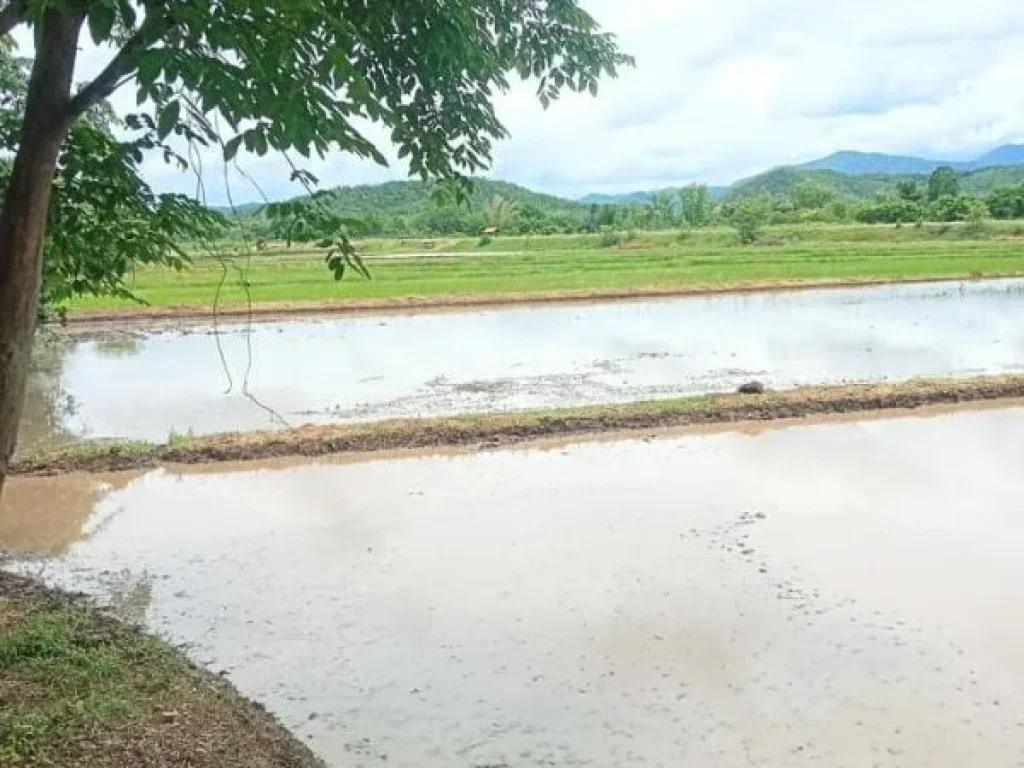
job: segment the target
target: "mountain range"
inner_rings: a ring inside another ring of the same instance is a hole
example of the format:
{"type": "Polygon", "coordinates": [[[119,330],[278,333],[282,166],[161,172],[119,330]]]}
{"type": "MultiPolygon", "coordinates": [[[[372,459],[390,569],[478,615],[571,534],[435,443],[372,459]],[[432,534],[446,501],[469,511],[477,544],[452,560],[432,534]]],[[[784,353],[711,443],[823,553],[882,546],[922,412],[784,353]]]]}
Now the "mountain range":
{"type": "MultiPolygon", "coordinates": [[[[950,166],[963,175],[986,169],[1024,166],[1024,144],[1006,144],[990,151],[973,160],[947,160],[845,150],[799,165],[779,167],[753,177],[740,180],[727,187],[709,187],[712,197],[719,199],[743,191],[747,193],[754,187],[765,188],[765,178],[775,180],[774,191],[783,191],[800,176],[799,171],[828,172],[850,176],[873,176],[875,183],[860,183],[854,178],[843,183],[828,173],[811,175],[815,178],[830,180],[829,186],[842,186],[845,194],[868,196],[878,189],[879,183],[888,186],[894,183],[894,176],[926,176],[940,166],[950,166]]],[[[679,188],[668,188],[663,190],[642,191],[619,194],[590,194],[579,199],[580,204],[623,204],[648,202],[656,192],[672,192],[679,188]]]]}
{"type": "Polygon", "coordinates": [[[850,151],[841,151],[820,159],[805,163],[796,167],[808,170],[830,170],[854,175],[875,174],[905,174],[920,175],[929,174],[937,168],[943,166],[950,166],[961,173],[997,166],[1012,166],[1024,164],[1024,144],[1007,144],[990,151],[975,159],[963,161],[936,159],[927,159],[919,157],[850,151]]]}
{"type": "MultiPolygon", "coordinates": [[[[843,151],[801,165],[781,166],[726,186],[708,187],[713,200],[738,199],[763,193],[782,194],[803,181],[812,181],[839,196],[865,198],[894,188],[898,181],[913,180],[923,182],[934,169],[948,164],[957,171],[963,191],[983,196],[998,188],[1024,184],[1024,144],[1009,144],[997,148],[973,160],[952,161],[876,153],[843,151]]],[[[378,184],[336,188],[330,192],[330,205],[333,209],[362,218],[375,215],[413,215],[436,210],[431,197],[432,186],[416,179],[378,184]]],[[[647,204],[657,192],[675,193],[683,187],[615,194],[591,194],[575,200],[544,194],[504,181],[477,177],[473,184],[472,201],[477,208],[495,197],[501,197],[520,207],[533,206],[548,211],[569,212],[582,206],[647,204]]],[[[258,215],[262,205],[250,203],[238,206],[237,216],[258,215]]],[[[229,216],[231,210],[217,209],[229,216]]]]}
{"type": "MultiPolygon", "coordinates": [[[[615,205],[646,204],[658,193],[678,193],[683,187],[670,187],[652,191],[642,191],[620,194],[608,194],[592,193],[578,199],[577,202],[583,205],[615,205]]],[[[709,186],[708,190],[712,199],[718,200],[723,199],[728,193],[731,187],[725,186],[709,186]]]]}

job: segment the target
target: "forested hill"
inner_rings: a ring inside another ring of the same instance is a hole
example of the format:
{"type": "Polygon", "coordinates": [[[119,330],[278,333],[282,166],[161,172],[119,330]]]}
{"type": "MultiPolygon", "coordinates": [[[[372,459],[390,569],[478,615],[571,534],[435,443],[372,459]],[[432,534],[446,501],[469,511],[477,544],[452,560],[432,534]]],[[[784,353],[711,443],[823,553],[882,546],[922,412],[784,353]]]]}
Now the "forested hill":
{"type": "MultiPolygon", "coordinates": [[[[928,177],[924,174],[865,174],[857,175],[828,170],[810,170],[798,167],[781,167],[739,182],[730,189],[728,198],[734,200],[766,193],[781,195],[786,194],[797,185],[808,182],[824,188],[839,196],[859,198],[868,198],[880,193],[891,192],[899,182],[906,181],[926,182],[928,177]]],[[[1009,166],[1005,167],[989,167],[957,174],[963,192],[984,197],[999,188],[1014,186],[1024,183],[1024,166],[1009,166]]]]}
{"type": "MultiPolygon", "coordinates": [[[[636,229],[674,226],[687,219],[684,209],[697,204],[704,206],[694,220],[706,222],[730,211],[736,202],[768,194],[776,205],[827,209],[826,200],[841,204],[842,213],[828,212],[829,217],[855,217],[862,214],[872,222],[873,208],[902,195],[917,200],[917,191],[928,188],[929,176],[913,174],[847,174],[829,170],[809,170],[798,167],[782,167],[736,183],[720,203],[708,188],[701,205],[698,199],[686,201],[691,189],[667,190],[649,199],[630,197],[624,202],[603,205],[592,198],[587,204],[537,192],[512,183],[488,179],[474,179],[470,205],[458,205],[451,201],[438,205],[434,195],[435,185],[416,180],[337,188],[328,192],[324,198],[332,211],[360,221],[359,234],[371,235],[412,236],[428,235],[593,232],[605,228],[636,229]]],[[[1024,165],[988,168],[958,173],[955,197],[988,199],[996,189],[1008,191],[992,210],[997,217],[1024,216],[1024,165]]],[[[257,237],[281,237],[282,229],[258,210],[240,213],[240,220],[257,237]]],[[[939,217],[961,214],[946,210],[924,214],[939,217]]],[[[901,208],[900,215],[910,215],[901,208]]]]}
{"type": "MultiPolygon", "coordinates": [[[[469,205],[460,205],[448,200],[440,205],[434,196],[436,185],[420,180],[396,181],[373,185],[339,187],[328,191],[323,199],[330,210],[341,215],[361,220],[365,234],[403,234],[477,232],[489,227],[504,231],[515,221],[519,227],[529,226],[531,231],[560,231],[577,227],[586,209],[574,201],[533,191],[509,182],[474,177],[469,205]]],[[[270,227],[261,209],[243,217],[256,229],[270,227]]]]}
{"type": "MultiPolygon", "coordinates": [[[[369,216],[411,216],[438,208],[432,197],[434,185],[420,180],[386,182],[382,184],[339,187],[331,191],[328,198],[330,207],[337,212],[361,218],[369,216]]],[[[577,205],[573,201],[533,191],[515,184],[498,180],[475,178],[473,182],[470,208],[478,209],[498,197],[519,207],[536,207],[546,211],[565,211],[577,209],[577,205]]]]}

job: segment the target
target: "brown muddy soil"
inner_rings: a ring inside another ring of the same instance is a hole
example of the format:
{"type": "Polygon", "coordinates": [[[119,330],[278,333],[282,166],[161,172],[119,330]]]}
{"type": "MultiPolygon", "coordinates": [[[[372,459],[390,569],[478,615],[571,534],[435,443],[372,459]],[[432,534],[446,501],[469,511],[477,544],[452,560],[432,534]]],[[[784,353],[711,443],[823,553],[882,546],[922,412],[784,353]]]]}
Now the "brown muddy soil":
{"type": "Polygon", "coordinates": [[[79,768],[322,768],[323,763],[260,706],[248,701],[221,678],[198,669],[165,644],[91,607],[83,598],[44,588],[34,581],[0,572],[0,766],[75,766],[79,768]]]}
{"type": "Polygon", "coordinates": [[[222,306],[215,311],[212,304],[171,305],[163,307],[135,304],[117,308],[77,309],[67,314],[66,323],[69,328],[99,324],[126,322],[134,324],[155,321],[199,322],[217,318],[225,320],[255,318],[263,320],[301,317],[396,312],[421,312],[508,306],[623,301],[643,299],[770,292],[777,291],[864,287],[894,284],[922,284],[969,279],[973,281],[1017,277],[1020,272],[1010,271],[1005,273],[952,275],[933,277],[904,277],[763,280],[731,281],[727,283],[645,287],[581,289],[518,293],[468,294],[429,296],[405,296],[333,301],[263,302],[248,306],[243,304],[222,306]]]}
{"type": "Polygon", "coordinates": [[[754,395],[717,395],[619,405],[586,407],[507,414],[414,420],[397,420],[366,424],[304,427],[292,430],[212,435],[164,445],[138,444],[84,444],[52,453],[23,457],[12,467],[12,474],[51,474],[80,471],[97,472],[148,468],[166,464],[193,464],[405,450],[424,450],[461,447],[496,448],[549,438],[577,438],[612,433],[721,424],[766,423],[782,420],[870,412],[877,412],[1024,398],[1024,374],[960,379],[939,379],[883,384],[812,387],[754,395]]]}

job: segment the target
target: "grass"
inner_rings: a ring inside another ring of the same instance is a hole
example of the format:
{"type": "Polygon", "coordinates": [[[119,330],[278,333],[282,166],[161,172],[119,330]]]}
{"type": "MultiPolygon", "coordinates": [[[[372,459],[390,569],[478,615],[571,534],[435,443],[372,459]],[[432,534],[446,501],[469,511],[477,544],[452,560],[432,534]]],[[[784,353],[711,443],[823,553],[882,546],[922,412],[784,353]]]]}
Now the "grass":
{"type": "Polygon", "coordinates": [[[180,765],[237,768],[252,766],[310,768],[320,764],[257,707],[245,701],[225,683],[195,669],[180,654],[163,643],[100,614],[83,601],[44,589],[30,581],[0,573],[0,766],[68,766],[118,768],[140,765],[180,765]]]}
{"type": "MultiPolygon", "coordinates": [[[[457,297],[603,294],[811,282],[894,280],[1024,274],[1024,246],[1014,233],[1021,225],[999,222],[975,239],[966,238],[962,227],[943,225],[917,227],[803,225],[768,229],[762,245],[738,246],[731,230],[640,233],[611,247],[601,247],[601,235],[498,237],[482,248],[476,238],[437,240],[373,240],[360,244],[375,279],[348,278],[339,283],[331,279],[319,253],[275,248],[254,253],[245,276],[255,302],[263,304],[360,302],[457,297]]],[[[134,293],[154,307],[210,308],[223,272],[218,262],[199,256],[188,270],[139,269],[129,282],[134,293]]],[[[75,302],[71,311],[126,309],[138,306],[113,298],[92,298],[75,302]]],[[[231,268],[221,298],[226,305],[238,305],[247,300],[238,271],[231,268]]],[[[234,263],[243,267],[248,259],[237,257],[234,263]]]]}
{"type": "Polygon", "coordinates": [[[0,764],[17,764],[31,760],[56,762],[60,740],[86,734],[113,721],[130,719],[138,715],[142,698],[137,690],[142,682],[150,689],[168,689],[177,670],[172,656],[157,644],[141,637],[129,646],[115,646],[93,632],[88,612],[80,607],[45,610],[22,619],[17,627],[6,632],[0,639],[0,667],[7,686],[26,689],[21,696],[4,696],[10,703],[0,715],[0,764]],[[136,671],[146,669],[144,681],[136,680],[136,671]]]}

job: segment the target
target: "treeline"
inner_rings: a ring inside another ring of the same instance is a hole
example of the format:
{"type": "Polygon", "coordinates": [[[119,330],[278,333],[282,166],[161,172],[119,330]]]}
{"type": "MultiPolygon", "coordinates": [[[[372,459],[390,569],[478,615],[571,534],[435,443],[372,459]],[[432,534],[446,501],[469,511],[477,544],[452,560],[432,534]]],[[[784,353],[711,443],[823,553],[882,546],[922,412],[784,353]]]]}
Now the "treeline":
{"type": "MultiPolygon", "coordinates": [[[[904,178],[866,199],[843,194],[811,177],[800,179],[781,190],[732,195],[716,201],[706,186],[697,184],[653,195],[647,203],[600,204],[582,205],[569,200],[533,192],[513,184],[483,179],[475,180],[471,198],[462,204],[436,202],[429,185],[417,181],[338,189],[322,199],[334,212],[359,221],[358,234],[370,236],[412,237],[425,236],[563,234],[725,226],[735,226],[743,240],[753,241],[762,227],[769,224],[830,223],[913,224],[919,222],[972,222],[976,227],[987,218],[1008,219],[1024,218],[1024,184],[1001,188],[982,196],[965,192],[956,171],[943,166],[924,179],[904,178]]],[[[260,212],[239,218],[235,225],[247,227],[254,236],[269,238],[279,236],[272,221],[260,212]]]]}
{"type": "Polygon", "coordinates": [[[731,225],[748,230],[753,224],[843,223],[910,224],[920,222],[951,222],[1024,218],[1024,184],[994,190],[985,197],[963,192],[956,171],[948,167],[936,169],[925,181],[909,179],[899,181],[890,188],[865,199],[841,194],[811,179],[800,180],[781,192],[762,191],[748,196],[733,196],[714,204],[704,187],[689,187],[677,195],[659,194],[647,206],[607,206],[598,212],[590,211],[588,220],[619,229],[680,226],[731,225]]]}

